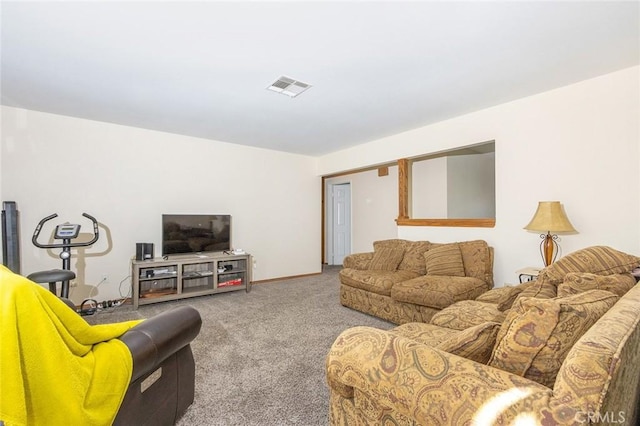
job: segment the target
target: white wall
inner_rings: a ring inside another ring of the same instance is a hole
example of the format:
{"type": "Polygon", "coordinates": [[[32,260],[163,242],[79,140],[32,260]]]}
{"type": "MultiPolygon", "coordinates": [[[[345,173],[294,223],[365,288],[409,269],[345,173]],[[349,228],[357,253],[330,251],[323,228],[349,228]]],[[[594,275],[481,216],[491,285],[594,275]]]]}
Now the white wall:
{"type": "MultiPolygon", "coordinates": [[[[415,240],[454,241],[483,238],[496,248],[495,275],[497,285],[516,280],[515,270],[527,265],[540,266],[537,235],[523,230],[540,200],[560,200],[579,234],[562,237],[560,242],[565,253],[593,244],[605,244],[640,255],[640,67],[631,68],[347,149],[314,159],[307,157],[6,107],[2,107],[0,192],[3,200],[17,200],[21,220],[23,273],[60,266],[60,260],[30,245],[30,235],[39,218],[57,211],[61,220],[78,221],[83,211],[95,215],[103,225],[103,237],[93,250],[105,250],[110,236],[111,251],[99,257],[87,257],[85,282],[71,291],[75,302],[89,294],[102,300],[129,293],[129,266],[136,242],[160,243],[160,217],[163,212],[186,213],[231,213],[234,217],[234,244],[256,255],[255,280],[317,272],[320,268],[320,181],[318,177],[493,140],[496,145],[496,228],[396,227],[391,218],[381,226],[366,223],[384,206],[397,217],[397,199],[383,201],[383,191],[375,191],[364,197],[364,214],[353,213],[361,225],[354,234],[354,251],[369,251],[373,240],[396,237],[415,240]],[[109,279],[97,289],[92,288],[105,274],[109,279]]],[[[389,177],[397,179],[397,171],[391,168],[389,177]]]]}
{"type": "Polygon", "coordinates": [[[561,237],[560,243],[564,254],[594,244],[608,245],[623,251],[640,254],[640,96],[640,67],[637,66],[575,84],[392,136],[321,157],[318,161],[318,174],[324,175],[404,158],[495,140],[496,182],[496,227],[489,228],[398,227],[398,237],[414,240],[426,239],[439,242],[464,240],[479,238],[487,240],[495,249],[494,277],[498,286],[516,281],[516,270],[525,266],[541,266],[542,262],[538,251],[539,237],[522,229],[531,218],[539,200],[560,200],[564,205],[566,213],[579,233],[561,237]]]}
{"type": "MultiPolygon", "coordinates": [[[[416,218],[448,218],[448,185],[447,172],[448,162],[445,156],[419,161],[415,161],[411,163],[410,216],[416,218]]],[[[398,216],[397,208],[395,217],[398,216]]]]}
{"type": "MultiPolygon", "coordinates": [[[[325,186],[343,183],[351,183],[351,214],[352,218],[351,249],[352,253],[372,251],[374,241],[392,238],[396,238],[397,230],[395,223],[398,212],[398,179],[397,166],[391,166],[387,176],[378,176],[377,169],[326,179],[325,186]]],[[[328,192],[326,196],[326,208],[330,210],[330,200],[328,192]]],[[[327,214],[326,219],[331,215],[327,214]]]]}
{"type": "MultiPolygon", "coordinates": [[[[448,218],[495,218],[495,152],[482,154],[447,156],[447,185],[448,218]]],[[[428,218],[437,216],[418,216],[428,218]]]]}
{"type": "MultiPolygon", "coordinates": [[[[46,215],[57,212],[59,216],[52,224],[67,221],[83,224],[83,231],[90,231],[89,224],[80,214],[86,212],[96,217],[102,225],[102,236],[93,248],[87,250],[86,264],[73,252],[72,269],[80,271],[79,286],[72,288],[71,297],[77,303],[89,296],[101,300],[116,298],[130,292],[130,260],[135,255],[135,242],[153,242],[157,258],[161,253],[161,214],[168,213],[232,214],[232,244],[254,255],[256,263],[253,278],[259,280],[320,272],[321,268],[320,219],[320,179],[315,173],[315,160],[309,157],[249,147],[7,107],[2,107],[2,147],[1,192],[3,199],[16,201],[20,213],[22,274],[61,266],[57,253],[50,254],[32,245],[30,239],[37,222],[46,215]],[[105,275],[109,279],[95,289],[105,275]],[[88,257],[106,251],[103,255],[88,257]]],[[[52,228],[43,237],[49,236],[52,228]]]]}

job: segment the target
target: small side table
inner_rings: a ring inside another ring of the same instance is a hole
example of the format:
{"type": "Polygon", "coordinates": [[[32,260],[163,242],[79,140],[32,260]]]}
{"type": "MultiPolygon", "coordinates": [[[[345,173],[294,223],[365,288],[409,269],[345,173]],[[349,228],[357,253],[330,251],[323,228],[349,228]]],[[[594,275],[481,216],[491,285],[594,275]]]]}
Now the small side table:
{"type": "Polygon", "coordinates": [[[515,272],[517,273],[519,278],[519,282],[522,283],[527,281],[531,281],[536,280],[541,270],[541,268],[530,267],[526,267],[519,270],[515,272]]]}

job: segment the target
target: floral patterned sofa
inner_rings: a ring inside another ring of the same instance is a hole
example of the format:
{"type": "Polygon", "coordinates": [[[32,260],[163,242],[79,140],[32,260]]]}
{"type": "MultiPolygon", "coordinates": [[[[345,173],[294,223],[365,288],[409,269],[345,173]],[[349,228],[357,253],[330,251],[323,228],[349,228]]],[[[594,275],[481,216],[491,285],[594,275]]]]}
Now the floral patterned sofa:
{"type": "Polygon", "coordinates": [[[330,424],[394,424],[453,425],[534,424],[548,425],[581,424],[640,424],[640,286],[629,272],[640,265],[640,258],[603,246],[595,246],[572,253],[542,271],[537,281],[520,286],[517,290],[497,291],[484,301],[472,301],[476,309],[487,308],[485,313],[473,315],[471,321],[454,324],[456,315],[463,316],[473,311],[469,303],[453,304],[430,323],[408,323],[387,331],[366,327],[357,327],[346,330],[334,341],[326,361],[327,380],[330,390],[330,424]],[[484,315],[493,315],[500,304],[503,321],[481,321],[484,315]],[[462,327],[457,329],[435,324],[440,322],[462,327]]]}
{"type": "Polygon", "coordinates": [[[474,299],[493,287],[493,250],[485,241],[479,240],[445,244],[432,243],[427,241],[411,241],[399,239],[374,241],[374,252],[351,254],[344,259],[343,268],[340,272],[340,300],[342,305],[399,324],[410,322],[428,322],[434,314],[458,301],[474,299]]]}

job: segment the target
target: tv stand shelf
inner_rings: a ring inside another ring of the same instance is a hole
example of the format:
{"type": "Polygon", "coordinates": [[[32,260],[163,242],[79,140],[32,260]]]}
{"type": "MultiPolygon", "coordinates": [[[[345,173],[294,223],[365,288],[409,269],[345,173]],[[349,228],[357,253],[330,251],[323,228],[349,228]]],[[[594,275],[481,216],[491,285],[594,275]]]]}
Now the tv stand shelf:
{"type": "Polygon", "coordinates": [[[206,255],[190,256],[178,256],[166,260],[158,259],[139,261],[133,261],[132,268],[133,304],[136,309],[141,305],[238,290],[250,291],[251,285],[251,255],[247,254],[235,255],[220,253],[211,253],[206,255]]]}

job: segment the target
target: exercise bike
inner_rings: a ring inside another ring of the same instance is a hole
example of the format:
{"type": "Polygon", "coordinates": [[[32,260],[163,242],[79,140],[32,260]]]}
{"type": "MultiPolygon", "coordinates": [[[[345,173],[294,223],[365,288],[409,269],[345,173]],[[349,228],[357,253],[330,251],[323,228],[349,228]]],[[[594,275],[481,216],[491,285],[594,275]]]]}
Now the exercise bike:
{"type": "Polygon", "coordinates": [[[32,242],[36,247],[44,249],[63,249],[58,255],[62,261],[62,270],[58,269],[36,272],[26,276],[31,280],[38,283],[48,283],[50,291],[57,295],[57,291],[56,286],[57,282],[61,282],[61,292],[60,297],[67,300],[69,296],[69,282],[75,278],[76,274],[70,269],[71,248],[82,247],[93,245],[99,239],[99,230],[97,220],[92,216],[86,213],[82,213],[82,215],[92,221],[93,227],[93,237],[90,241],[84,242],[72,242],[73,239],[77,238],[80,232],[81,225],[68,223],[60,224],[55,227],[54,240],[63,240],[59,243],[53,243],[43,244],[38,242],[38,238],[44,224],[59,216],[55,213],[42,219],[36,227],[32,238],[32,242]]]}

